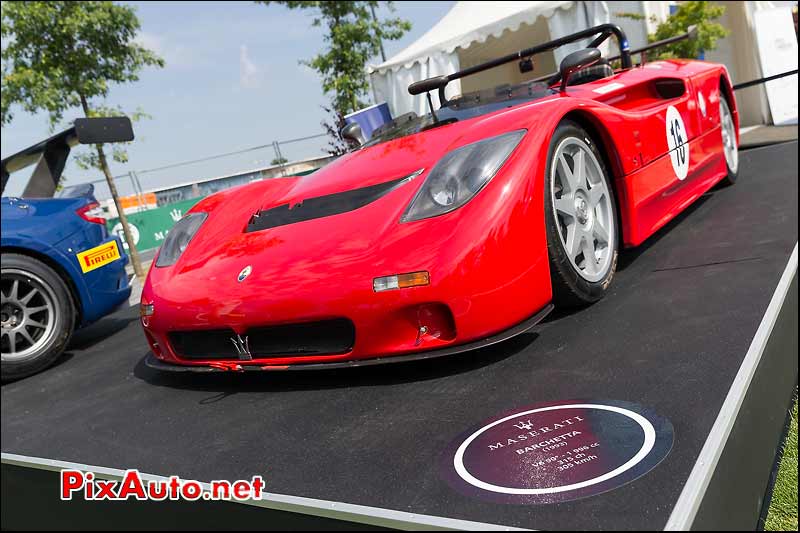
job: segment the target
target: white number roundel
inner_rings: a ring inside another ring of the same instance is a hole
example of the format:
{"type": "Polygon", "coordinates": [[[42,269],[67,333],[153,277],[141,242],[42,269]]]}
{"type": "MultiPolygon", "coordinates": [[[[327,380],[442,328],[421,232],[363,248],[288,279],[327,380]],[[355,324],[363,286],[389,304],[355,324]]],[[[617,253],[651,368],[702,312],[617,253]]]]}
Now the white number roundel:
{"type": "Polygon", "coordinates": [[[669,106],[666,115],[666,134],[672,166],[678,180],[684,180],[687,176],[689,165],[689,151],[688,138],[683,120],[677,109],[673,106],[669,106]]]}

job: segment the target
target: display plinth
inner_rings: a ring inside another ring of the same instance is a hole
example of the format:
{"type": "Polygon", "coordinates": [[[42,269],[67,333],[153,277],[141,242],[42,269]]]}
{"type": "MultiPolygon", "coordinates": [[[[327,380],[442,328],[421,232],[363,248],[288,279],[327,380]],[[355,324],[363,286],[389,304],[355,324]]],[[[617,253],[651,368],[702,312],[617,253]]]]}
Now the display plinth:
{"type": "Polygon", "coordinates": [[[788,406],[797,380],[797,142],[742,152],[739,184],[711,191],[640,248],[623,253],[613,288],[603,301],[579,312],[554,314],[531,333],[477,352],[407,365],[298,374],[161,374],[144,367],[145,343],[134,311],[116,315],[78,337],[65,361],[43,373],[2,387],[2,528],[28,527],[288,528],[335,527],[599,529],[755,528],[788,406]],[[510,413],[575,399],[615,405],[634,404],[671,424],[673,442],[667,454],[648,470],[598,494],[550,503],[499,502],[457,489],[442,470],[461,435],[510,413]],[[128,468],[163,476],[175,475],[202,481],[263,476],[272,495],[255,505],[230,503],[168,504],[71,503],[58,501],[56,470],[64,465],[53,460],[106,467],[109,478],[128,468]],[[98,334],[102,328],[118,330],[111,337],[98,334]]]}

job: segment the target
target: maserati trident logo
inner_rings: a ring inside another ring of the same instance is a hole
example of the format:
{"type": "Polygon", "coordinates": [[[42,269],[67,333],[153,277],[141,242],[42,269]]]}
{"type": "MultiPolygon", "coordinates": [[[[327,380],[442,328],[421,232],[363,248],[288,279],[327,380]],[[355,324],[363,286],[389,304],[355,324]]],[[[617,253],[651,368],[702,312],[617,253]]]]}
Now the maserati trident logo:
{"type": "Polygon", "coordinates": [[[530,430],[533,428],[533,424],[532,424],[529,419],[527,422],[521,422],[513,425],[518,429],[523,430],[530,430]]]}
{"type": "Polygon", "coordinates": [[[236,337],[231,337],[230,339],[234,346],[237,352],[238,358],[241,360],[252,360],[252,355],[249,348],[249,339],[247,335],[243,337],[237,333],[236,337]]]}
{"type": "Polygon", "coordinates": [[[248,265],[243,269],[239,273],[237,278],[238,282],[242,282],[251,274],[252,270],[252,266],[248,265]]]}

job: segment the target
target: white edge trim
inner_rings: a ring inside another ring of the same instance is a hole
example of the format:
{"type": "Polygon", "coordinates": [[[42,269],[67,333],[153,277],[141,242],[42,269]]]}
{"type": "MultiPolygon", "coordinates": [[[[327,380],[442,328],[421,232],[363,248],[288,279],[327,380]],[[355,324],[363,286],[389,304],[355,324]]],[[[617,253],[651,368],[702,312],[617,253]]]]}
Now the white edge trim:
{"type": "Polygon", "coordinates": [[[798,254],[798,247],[796,243],[764,315],[712,428],[667,522],[665,530],[670,531],[687,530],[691,528],[736,420],[743,402],[783,305],[793,279],[797,274],[798,254]]]}
{"type": "MultiPolygon", "coordinates": [[[[244,502],[230,501],[230,503],[239,503],[271,509],[365,524],[407,530],[428,530],[525,531],[523,529],[506,526],[412,513],[381,508],[279,494],[267,493],[259,500],[249,500],[244,502]]],[[[109,480],[121,480],[125,474],[124,470],[49,459],[26,456],[2,452],[1,457],[4,464],[54,471],[71,469],[94,473],[96,477],[109,480]]],[[[167,477],[150,474],[140,473],[144,481],[167,481],[167,477]]],[[[200,483],[205,491],[211,491],[211,486],[207,483],[200,483]]]]}

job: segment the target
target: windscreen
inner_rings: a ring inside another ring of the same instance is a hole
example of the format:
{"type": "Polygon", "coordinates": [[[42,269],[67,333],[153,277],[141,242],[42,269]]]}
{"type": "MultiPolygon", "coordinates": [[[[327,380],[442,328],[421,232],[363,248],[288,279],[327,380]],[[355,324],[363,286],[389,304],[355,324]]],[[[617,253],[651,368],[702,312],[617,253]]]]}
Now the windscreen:
{"type": "Polygon", "coordinates": [[[371,138],[363,147],[372,146],[419,132],[430,128],[476,117],[532,101],[550,95],[554,92],[547,84],[540,82],[529,82],[517,85],[505,85],[485,90],[466,93],[450,99],[445,106],[436,111],[436,121],[430,113],[420,116],[413,112],[407,113],[398,117],[376,129],[371,138]]]}

